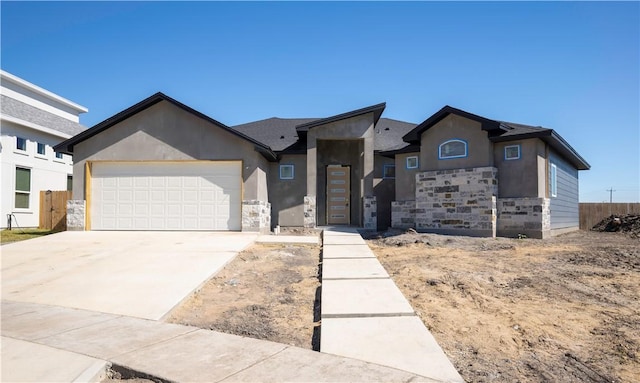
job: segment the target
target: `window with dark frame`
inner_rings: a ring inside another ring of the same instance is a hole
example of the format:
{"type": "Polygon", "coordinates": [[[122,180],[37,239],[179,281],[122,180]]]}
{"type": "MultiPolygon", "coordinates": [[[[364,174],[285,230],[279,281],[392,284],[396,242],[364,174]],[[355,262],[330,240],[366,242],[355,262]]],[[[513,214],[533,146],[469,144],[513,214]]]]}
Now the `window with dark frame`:
{"type": "Polygon", "coordinates": [[[68,175],[67,178],[67,191],[72,191],[73,187],[73,179],[72,175],[68,175]]]}
{"type": "Polygon", "coordinates": [[[55,157],[58,159],[63,159],[63,153],[59,152],[55,152],[55,157]]]}
{"type": "Polygon", "coordinates": [[[45,155],[46,153],[46,145],[42,143],[37,143],[37,154],[41,155],[45,155]]]}
{"type": "Polygon", "coordinates": [[[16,148],[17,150],[26,151],[26,139],[21,137],[16,137],[16,148]]]}
{"type": "Polygon", "coordinates": [[[383,179],[391,179],[395,178],[395,165],[384,165],[383,170],[383,179]]]}
{"type": "Polygon", "coordinates": [[[31,170],[26,168],[16,167],[15,180],[15,202],[14,204],[15,208],[24,209],[29,209],[29,204],[31,187],[30,183],[31,179],[31,170]]]}

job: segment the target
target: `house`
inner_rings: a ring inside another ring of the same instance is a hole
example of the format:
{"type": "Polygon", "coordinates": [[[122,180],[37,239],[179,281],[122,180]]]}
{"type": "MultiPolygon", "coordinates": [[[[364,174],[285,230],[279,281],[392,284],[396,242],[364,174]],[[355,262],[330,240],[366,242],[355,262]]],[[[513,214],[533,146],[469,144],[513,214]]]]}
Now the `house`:
{"type": "MultiPolygon", "coordinates": [[[[588,168],[588,164],[552,130],[498,122],[446,107],[419,125],[383,118],[384,103],[324,118],[292,119],[273,118],[229,127],[161,93],[156,94],[56,146],[56,150],[74,155],[74,200],[69,203],[69,226],[81,230],[234,230],[268,232],[276,225],[310,227],[329,225],[351,225],[371,229],[385,229],[390,226],[415,228],[419,230],[473,235],[524,234],[543,237],[549,230],[535,220],[550,222],[556,205],[550,202],[548,181],[554,181],[554,198],[565,198],[565,172],[575,179],[575,191],[562,206],[574,204],[577,213],[577,170],[588,168]],[[527,178],[525,184],[509,177],[527,178]],[[503,151],[508,152],[508,159],[497,156],[503,151]],[[547,161],[553,174],[546,174],[547,161]]],[[[577,228],[578,222],[571,212],[563,229],[577,228]]]]}
{"type": "Polygon", "coordinates": [[[86,128],[79,123],[79,114],[88,112],[86,108],[0,69],[0,118],[1,122],[0,147],[1,181],[2,188],[1,207],[2,212],[1,227],[39,227],[40,191],[53,190],[71,190],[72,176],[72,157],[68,154],[54,151],[53,147],[63,141],[70,138],[86,128]]]}
{"type": "Polygon", "coordinates": [[[512,236],[525,235],[536,239],[579,229],[578,202],[578,170],[589,170],[589,165],[555,130],[488,119],[446,105],[433,115],[403,136],[405,147],[383,154],[395,157],[396,165],[396,199],[392,204],[392,226],[399,228],[413,227],[417,230],[447,234],[459,234],[483,236],[512,236]]]}

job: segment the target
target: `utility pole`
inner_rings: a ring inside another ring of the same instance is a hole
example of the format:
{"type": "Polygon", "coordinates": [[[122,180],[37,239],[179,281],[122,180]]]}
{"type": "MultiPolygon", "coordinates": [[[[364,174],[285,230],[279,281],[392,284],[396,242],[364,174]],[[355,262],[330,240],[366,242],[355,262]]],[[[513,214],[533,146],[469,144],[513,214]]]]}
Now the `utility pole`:
{"type": "Polygon", "coordinates": [[[612,194],[617,190],[615,190],[611,187],[611,188],[606,190],[610,193],[609,211],[609,214],[611,217],[612,213],[612,194]]]}

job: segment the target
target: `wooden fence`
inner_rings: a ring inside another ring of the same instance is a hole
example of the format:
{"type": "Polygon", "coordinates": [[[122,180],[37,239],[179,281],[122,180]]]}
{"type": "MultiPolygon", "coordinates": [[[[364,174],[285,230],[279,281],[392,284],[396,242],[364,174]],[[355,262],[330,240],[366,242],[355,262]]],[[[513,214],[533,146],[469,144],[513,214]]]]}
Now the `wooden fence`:
{"type": "Polygon", "coordinates": [[[72,199],[72,191],[40,191],[40,205],[39,228],[42,229],[58,231],[63,231],[67,229],[66,222],[66,206],[68,200],[72,199]]]}
{"type": "Polygon", "coordinates": [[[590,230],[592,227],[603,219],[611,215],[640,214],[640,203],[580,203],[579,206],[580,229],[585,230],[590,230]]]}

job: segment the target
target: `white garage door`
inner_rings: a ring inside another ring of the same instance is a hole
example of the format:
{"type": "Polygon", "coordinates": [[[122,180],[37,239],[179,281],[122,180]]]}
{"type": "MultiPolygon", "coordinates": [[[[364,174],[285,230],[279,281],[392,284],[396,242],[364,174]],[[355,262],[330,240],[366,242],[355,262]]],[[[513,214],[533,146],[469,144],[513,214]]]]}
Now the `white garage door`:
{"type": "Polygon", "coordinates": [[[91,196],[90,209],[92,230],[241,230],[241,161],[195,161],[190,162],[101,162],[92,164],[91,179],[91,196]]]}

